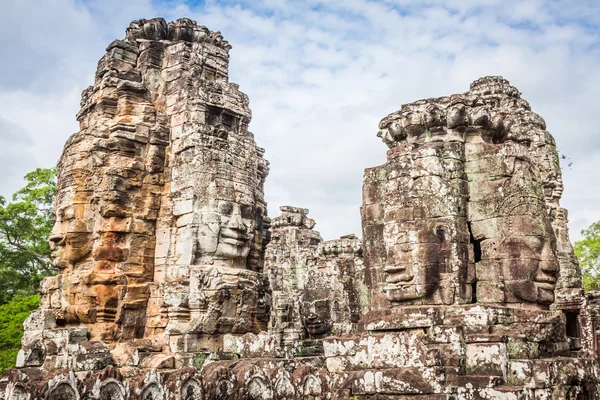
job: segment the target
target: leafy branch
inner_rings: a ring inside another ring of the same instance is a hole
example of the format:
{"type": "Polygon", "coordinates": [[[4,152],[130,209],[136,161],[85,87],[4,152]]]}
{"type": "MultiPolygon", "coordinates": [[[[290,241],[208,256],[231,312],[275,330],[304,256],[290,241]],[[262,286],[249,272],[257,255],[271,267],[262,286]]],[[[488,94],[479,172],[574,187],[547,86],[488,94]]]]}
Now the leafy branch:
{"type": "Polygon", "coordinates": [[[4,289],[0,294],[0,304],[7,303],[14,295],[31,295],[35,293],[42,278],[56,273],[50,257],[51,252],[48,240],[52,227],[52,202],[56,192],[56,173],[55,168],[49,169],[37,169],[25,175],[26,185],[12,196],[12,202],[8,202],[4,197],[0,196],[0,280],[3,284],[4,289]]]}

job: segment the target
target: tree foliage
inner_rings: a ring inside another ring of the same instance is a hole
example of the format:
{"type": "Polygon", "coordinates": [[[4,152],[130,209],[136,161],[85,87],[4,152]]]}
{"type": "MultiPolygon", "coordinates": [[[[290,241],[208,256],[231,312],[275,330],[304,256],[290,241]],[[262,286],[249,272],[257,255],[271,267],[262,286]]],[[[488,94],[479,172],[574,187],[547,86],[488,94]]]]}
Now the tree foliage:
{"type": "Polygon", "coordinates": [[[34,294],[37,290],[41,279],[56,272],[51,262],[48,238],[52,228],[52,220],[51,205],[56,192],[56,169],[43,169],[39,168],[25,175],[26,185],[14,194],[10,203],[0,195],[0,281],[3,289],[0,293],[0,304],[8,303],[15,295],[27,296],[34,294]]]}
{"type": "Polygon", "coordinates": [[[581,231],[583,238],[582,240],[575,242],[574,247],[575,254],[578,258],[583,275],[584,284],[586,291],[592,289],[600,289],[600,221],[594,223],[589,227],[581,231]]]}
{"type": "Polygon", "coordinates": [[[15,361],[20,347],[23,334],[23,323],[30,313],[38,307],[40,299],[39,295],[24,297],[15,297],[9,302],[0,306],[0,375],[6,370],[15,367],[15,361]]]}

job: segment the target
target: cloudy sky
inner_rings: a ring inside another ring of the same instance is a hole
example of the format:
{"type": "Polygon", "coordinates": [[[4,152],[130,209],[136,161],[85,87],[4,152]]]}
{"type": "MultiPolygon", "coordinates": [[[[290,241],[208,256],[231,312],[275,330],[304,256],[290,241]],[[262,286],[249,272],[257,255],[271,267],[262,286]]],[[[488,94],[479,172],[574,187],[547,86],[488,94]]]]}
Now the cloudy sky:
{"type": "Polygon", "coordinates": [[[579,231],[600,218],[600,131],[598,127],[600,79],[600,0],[279,0],[197,1],[105,0],[1,0],[0,27],[0,194],[7,195],[22,185],[22,175],[35,168],[55,165],[66,139],[78,129],[75,119],[81,91],[91,83],[98,60],[111,40],[123,37],[130,20],[158,16],[171,20],[185,16],[222,33],[232,45],[230,79],[249,95],[253,112],[251,128],[271,163],[266,192],[271,217],[279,214],[278,206],[288,204],[309,208],[324,238],[329,239],[348,233],[360,233],[359,211],[363,168],[383,164],[386,148],[376,136],[378,120],[403,104],[419,99],[467,91],[471,81],[486,75],[502,75],[519,89],[535,111],[543,116],[560,149],[572,162],[570,169],[563,160],[565,191],[562,204],[570,210],[571,235],[577,240],[579,231]]]}

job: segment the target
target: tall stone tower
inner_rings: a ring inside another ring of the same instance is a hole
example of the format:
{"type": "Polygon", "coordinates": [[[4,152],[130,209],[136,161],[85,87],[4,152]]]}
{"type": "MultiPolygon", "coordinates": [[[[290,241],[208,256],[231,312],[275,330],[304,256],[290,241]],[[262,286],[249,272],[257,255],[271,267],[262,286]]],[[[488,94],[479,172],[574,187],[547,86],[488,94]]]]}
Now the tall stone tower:
{"type": "Polygon", "coordinates": [[[217,350],[225,333],[259,332],[267,326],[258,298],[265,292],[261,272],[266,212],[263,189],[269,166],[248,128],[251,117],[247,96],[228,80],[229,44],[217,33],[184,18],[168,24],[162,19],[134,21],[127,30],[126,39],[112,42],[99,63],[94,85],[84,91],[78,116],[81,129],[69,139],[58,165],[58,192],[55,203],[56,220],[51,238],[54,262],[61,272],[43,282],[41,310],[31,318],[24,348],[18,362],[23,366],[35,366],[76,368],[66,340],[42,339],[40,329],[52,328],[66,338],[76,334],[110,346],[137,340],[153,341],[152,348],[158,352],[184,354],[199,348],[217,350]],[[56,348],[54,356],[46,349],[56,348]]]}

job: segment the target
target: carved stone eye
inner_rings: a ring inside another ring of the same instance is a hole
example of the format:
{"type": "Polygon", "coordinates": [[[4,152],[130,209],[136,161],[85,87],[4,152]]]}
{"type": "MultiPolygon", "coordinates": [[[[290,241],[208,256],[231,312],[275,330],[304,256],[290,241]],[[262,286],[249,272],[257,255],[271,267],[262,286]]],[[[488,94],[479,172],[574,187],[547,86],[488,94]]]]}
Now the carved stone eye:
{"type": "Polygon", "coordinates": [[[318,300],[313,303],[316,311],[319,312],[325,311],[329,310],[330,306],[330,305],[328,300],[318,300]]]}
{"type": "Polygon", "coordinates": [[[89,242],[90,238],[89,238],[88,234],[80,232],[71,232],[66,235],[66,243],[74,247],[81,247],[85,245],[89,242]]]}
{"type": "Polygon", "coordinates": [[[250,205],[244,205],[244,204],[240,206],[240,209],[241,217],[245,219],[251,219],[253,215],[253,207],[250,205]]]}
{"type": "Polygon", "coordinates": [[[226,215],[231,215],[233,211],[233,204],[229,202],[224,202],[220,204],[219,210],[221,214],[226,215]]]}

